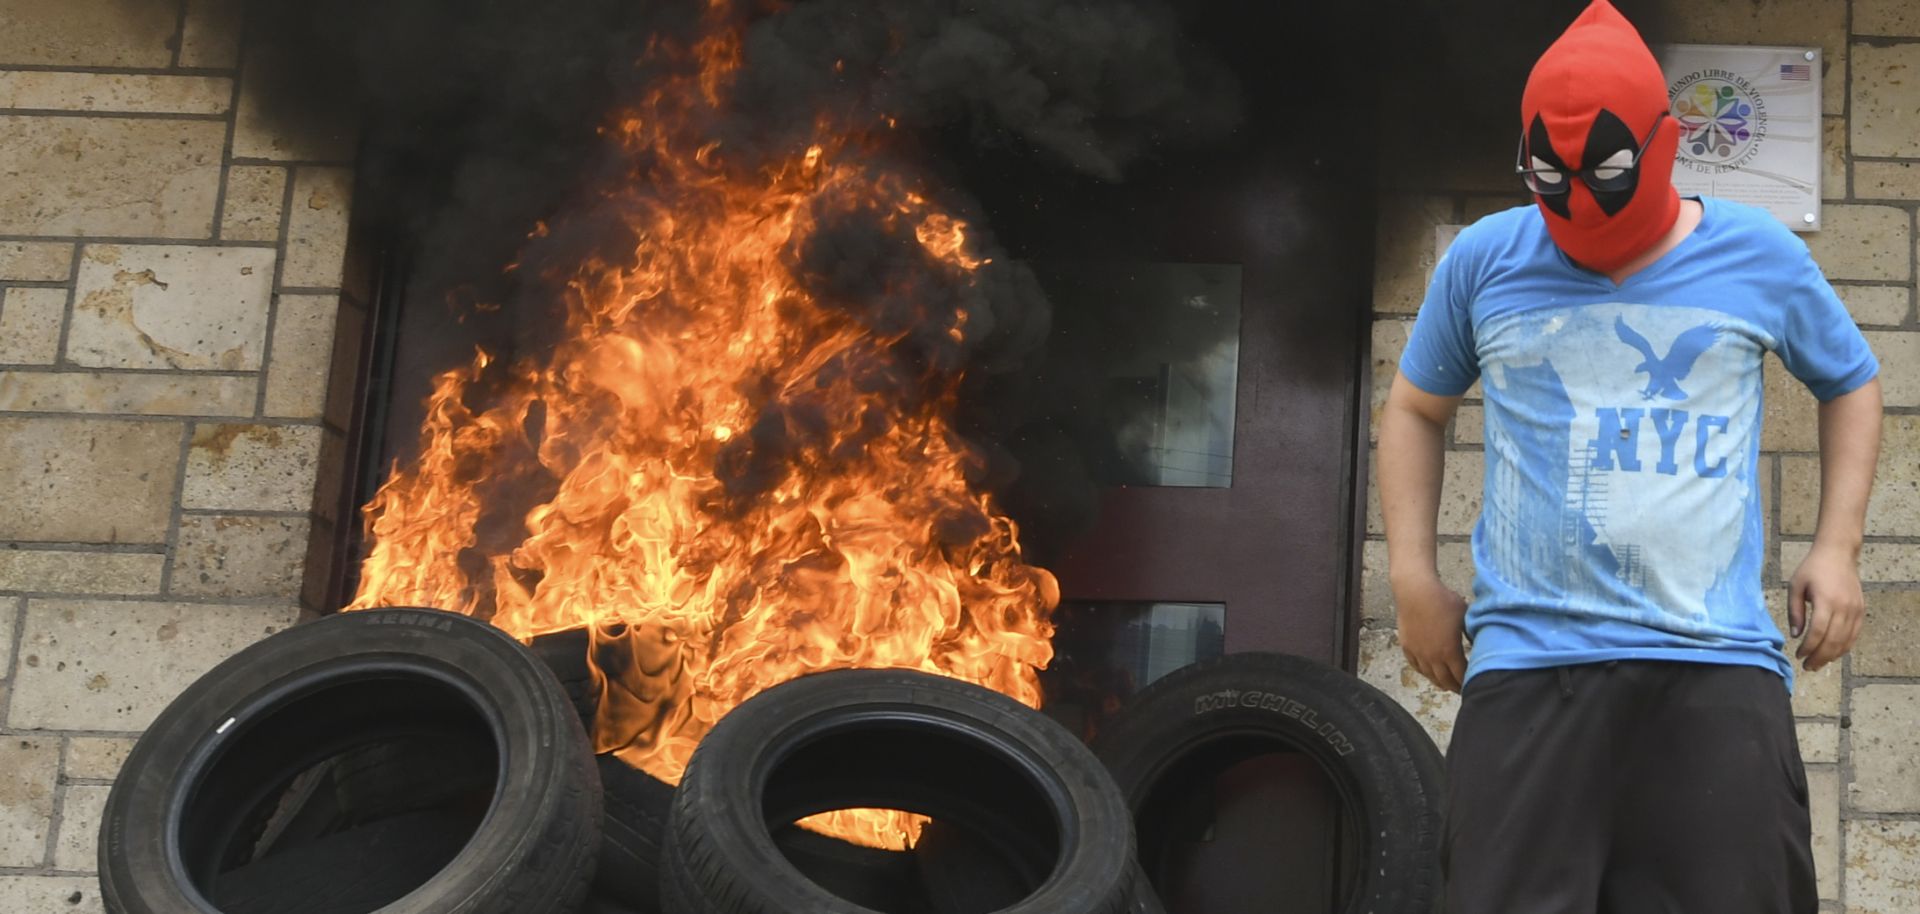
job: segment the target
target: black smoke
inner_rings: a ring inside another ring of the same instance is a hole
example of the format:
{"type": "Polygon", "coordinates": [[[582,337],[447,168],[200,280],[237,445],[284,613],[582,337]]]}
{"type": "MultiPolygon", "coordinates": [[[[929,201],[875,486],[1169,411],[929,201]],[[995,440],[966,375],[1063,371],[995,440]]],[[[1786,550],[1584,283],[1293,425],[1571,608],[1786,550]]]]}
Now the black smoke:
{"type": "MultiPolygon", "coordinates": [[[[290,121],[357,120],[362,126],[363,206],[372,205],[383,223],[417,245],[413,266],[422,288],[467,289],[462,298],[512,298],[492,283],[535,221],[578,209],[578,195],[615,166],[599,133],[613,111],[673,65],[647,62],[654,41],[687,43],[699,30],[705,3],[686,0],[245,0],[253,76],[268,86],[266,113],[290,121]]],[[[987,0],[980,2],[811,0],[788,4],[744,4],[746,69],[708,130],[736,151],[791,146],[822,110],[855,124],[893,117],[905,134],[962,124],[979,143],[1020,145],[1109,180],[1168,135],[1203,142],[1232,126],[1239,110],[1230,77],[1185,39],[1170,7],[1148,0],[987,0]]]]}
{"type": "MultiPolygon", "coordinates": [[[[719,141],[721,167],[749,170],[791,157],[812,138],[818,116],[884,134],[884,141],[858,147],[871,166],[927,189],[939,207],[970,221],[969,246],[990,261],[970,283],[931,258],[906,227],[861,210],[815,213],[821,228],[786,256],[812,295],[896,342],[888,359],[829,365],[824,370],[901,401],[939,390],[938,378],[966,373],[975,399],[996,394],[995,378],[1027,367],[1054,324],[1049,301],[1027,266],[998,243],[953,160],[955,151],[986,150],[1092,182],[1119,183],[1138,164],[1215,141],[1239,127],[1243,103],[1237,82],[1208,49],[1188,36],[1179,6],[1150,0],[986,0],[982,2],[807,0],[739,6],[743,68],[718,107],[693,109],[697,132],[719,141]],[[959,345],[946,332],[963,313],[968,331],[959,345]]],[[[265,91],[261,110],[293,127],[350,122],[359,124],[357,210],[372,236],[405,252],[406,291],[387,451],[405,462],[429,376],[468,359],[476,342],[502,356],[494,370],[552,346],[562,296],[556,285],[586,258],[619,265],[636,245],[625,218],[598,190],[615,184],[645,188],[650,164],[613,148],[604,132],[624,105],[689,66],[684,49],[706,29],[707,3],[634,0],[246,0],[249,92],[265,91]]],[[[768,396],[756,423],[723,455],[719,471],[736,506],[752,502],[794,461],[825,459],[820,403],[768,396]]],[[[987,441],[977,481],[1003,489],[1022,476],[1021,456],[987,441]]],[[[524,505],[502,503],[495,526],[507,541],[524,505]]],[[[1009,431],[1005,421],[971,423],[968,430],[991,436],[1009,431]]],[[[1064,487],[1090,495],[1093,481],[1071,473],[1064,487]]],[[[975,402],[972,415],[1017,415],[975,402]]],[[[1051,496],[1035,510],[1056,511],[1062,500],[1051,496]]],[[[859,434],[836,447],[859,447],[859,434]]],[[[545,487],[524,483],[529,498],[545,487]]]]}
{"type": "MultiPolygon", "coordinates": [[[[888,169],[937,187],[941,206],[975,223],[974,240],[994,262],[973,285],[946,283],[917,244],[862,212],[823,214],[825,229],[789,257],[817,296],[881,330],[904,330],[896,364],[836,366],[868,383],[913,393],[930,373],[967,371],[963,423],[984,449],[981,480],[1010,495],[1015,514],[1040,515],[1063,536],[1091,512],[1107,428],[1126,416],[1083,409],[1100,398],[1101,363],[1148,344],[1134,315],[1102,313],[1096,301],[1067,313],[1019,261],[1044,247],[1023,239],[996,242],[1007,214],[1211,164],[1203,151],[1228,143],[1244,152],[1266,142],[1298,152],[1261,180],[1311,188],[1310,161],[1349,161],[1342,182],[1379,164],[1389,186],[1427,185],[1511,153],[1510,129],[1528,66],[1585,3],[1573,0],[1518,4],[1495,0],[1401,0],[1292,9],[1162,0],[803,0],[742,4],[744,71],[722,107],[702,114],[730,163],[749,168],[762,150],[789,156],[823,110],[844,123],[895,123],[891,143],[871,151],[888,169]],[[1313,97],[1335,94],[1375,105],[1370,129],[1330,129],[1313,97]],[[967,346],[951,346],[939,316],[964,311],[971,320],[967,346]]],[[[408,251],[407,323],[416,365],[395,392],[392,451],[403,458],[429,374],[467,359],[476,340],[508,355],[536,353],[550,342],[556,296],[548,277],[588,256],[616,263],[634,247],[625,223],[591,193],[614,179],[645,179],[601,134],[612,113],[681,64],[647,50],[661,42],[685,44],[700,30],[705,3],[689,0],[245,0],[250,77],[266,87],[263,111],[293,124],[358,122],[359,212],[375,234],[408,251]]],[[[807,404],[772,404],[726,465],[742,498],[763,489],[785,450],[809,446],[807,404]]],[[[1622,9],[1656,40],[1655,0],[1621,0],[1622,9]]],[[[1267,215],[1310,250],[1318,229],[1281,213],[1267,215]]],[[[1364,185],[1343,188],[1363,219],[1371,204],[1364,185]]],[[[1217,338],[1177,339],[1181,351],[1202,351],[1217,338]]]]}

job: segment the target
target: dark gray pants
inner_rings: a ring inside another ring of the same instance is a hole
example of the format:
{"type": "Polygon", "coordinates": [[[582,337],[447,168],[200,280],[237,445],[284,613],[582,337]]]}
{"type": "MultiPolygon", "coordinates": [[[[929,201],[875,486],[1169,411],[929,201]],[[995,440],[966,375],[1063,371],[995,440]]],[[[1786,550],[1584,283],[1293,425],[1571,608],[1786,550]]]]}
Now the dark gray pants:
{"type": "Polygon", "coordinates": [[[1807,786],[1787,691],[1779,675],[1756,667],[1665,662],[1624,661],[1535,670],[1483,672],[1467,683],[1448,754],[1447,898],[1449,914],[1813,914],[1818,904],[1811,854],[1807,786]]]}

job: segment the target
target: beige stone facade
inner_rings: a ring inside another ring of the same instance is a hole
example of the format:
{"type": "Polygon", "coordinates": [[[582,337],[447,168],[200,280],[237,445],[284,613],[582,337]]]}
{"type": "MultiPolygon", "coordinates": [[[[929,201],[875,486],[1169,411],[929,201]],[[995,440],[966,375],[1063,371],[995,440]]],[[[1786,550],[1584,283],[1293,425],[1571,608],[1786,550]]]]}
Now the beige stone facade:
{"type": "MultiPolygon", "coordinates": [[[[184,0],[178,16],[166,4],[97,0],[0,0],[0,729],[0,911],[102,911],[93,877],[95,832],[108,787],[138,732],[185,683],[241,646],[296,620],[304,565],[342,517],[313,491],[336,471],[343,420],[323,415],[341,336],[359,326],[357,303],[343,293],[353,142],[347,132],[279,125],[252,92],[236,0],[184,0]]],[[[1824,230],[1806,239],[1883,361],[1887,400],[1886,443],[1861,566],[1869,591],[1869,625],[1855,654],[1827,672],[1803,676],[1794,699],[1813,800],[1824,909],[1869,914],[1920,911],[1920,495],[1920,325],[1915,314],[1916,211],[1920,211],[1920,7],[1909,0],[1675,0],[1676,41],[1819,45],[1823,51],[1826,127],[1824,230]]],[[[1498,161],[1448,187],[1390,191],[1381,200],[1371,341],[1375,419],[1433,262],[1434,230],[1522,202],[1498,161]]],[[[1819,491],[1813,401],[1770,360],[1765,457],[1769,574],[1782,581],[1809,546],[1819,491]]],[[[1404,668],[1395,640],[1377,495],[1369,488],[1359,646],[1360,673],[1412,707],[1444,746],[1457,703],[1404,668]]],[[[1440,522],[1442,575],[1465,591],[1473,575],[1466,540],[1479,508],[1481,414],[1475,389],[1453,424],[1440,522]]]]}
{"type": "MultiPolygon", "coordinates": [[[[1816,46],[1822,48],[1826,147],[1822,231],[1803,236],[1882,362],[1887,411],[1885,437],[1862,561],[1870,617],[1854,654],[1819,674],[1802,674],[1794,699],[1803,755],[1808,764],[1822,910],[1877,914],[1920,911],[1920,627],[1920,341],[1914,308],[1917,205],[1920,193],[1920,7],[1906,0],[1765,0],[1733,5],[1681,0],[1672,5],[1674,42],[1816,46]]],[[[1519,194],[1490,193],[1507,182],[1503,162],[1490,162],[1485,173],[1454,187],[1395,192],[1380,212],[1372,357],[1375,421],[1434,261],[1435,226],[1466,223],[1487,212],[1525,202],[1519,194]]],[[[1817,424],[1813,398],[1768,357],[1762,478],[1767,516],[1767,574],[1778,584],[1773,602],[1776,619],[1784,616],[1784,584],[1810,546],[1818,500],[1817,424]]],[[[1403,700],[1445,745],[1458,702],[1405,667],[1394,634],[1394,614],[1375,495],[1364,550],[1364,610],[1359,648],[1363,675],[1403,700]]],[[[1473,576],[1467,543],[1480,485],[1481,412],[1476,387],[1453,423],[1441,513],[1439,557],[1443,578],[1465,593],[1473,576]]]]}
{"type": "Polygon", "coordinates": [[[351,137],[332,129],[289,138],[261,114],[244,76],[237,1],[189,0],[180,5],[102,0],[0,1],[0,727],[0,911],[102,911],[94,878],[96,832],[108,789],[135,736],[187,683],[234,651],[297,620],[309,539],[330,527],[312,514],[343,269],[351,188],[351,137]]]}

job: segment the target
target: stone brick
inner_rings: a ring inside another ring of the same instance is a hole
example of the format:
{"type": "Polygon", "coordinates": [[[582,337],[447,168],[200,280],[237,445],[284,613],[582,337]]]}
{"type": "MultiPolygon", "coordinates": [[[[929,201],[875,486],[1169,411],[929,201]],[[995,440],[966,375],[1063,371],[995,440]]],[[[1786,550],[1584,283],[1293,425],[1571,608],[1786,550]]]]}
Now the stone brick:
{"type": "Polygon", "coordinates": [[[96,877],[90,876],[26,876],[0,876],[0,910],[19,912],[56,912],[60,914],[106,914],[96,877]]]}
{"type": "Polygon", "coordinates": [[[1910,914],[1920,910],[1920,822],[1865,819],[1852,819],[1845,824],[1846,844],[1845,894],[1847,899],[1846,914],[1910,914]]]}
{"type": "Polygon", "coordinates": [[[1847,0],[1753,0],[1737,4],[1679,3],[1663,7],[1667,40],[1674,43],[1805,46],[1817,45],[1822,51],[1823,110],[1836,113],[1844,110],[1847,75],[1847,0]]]}
{"type": "Polygon", "coordinates": [[[265,414],[269,416],[319,419],[325,408],[338,304],[338,295],[288,295],[280,296],[274,324],[271,361],[266,378],[265,414]]]}
{"type": "MultiPolygon", "coordinates": [[[[1795,715],[1813,717],[1837,717],[1841,712],[1843,689],[1843,663],[1834,663],[1815,673],[1795,666],[1795,685],[1792,705],[1795,715]]],[[[1787,639],[1785,650],[1791,660],[1797,643],[1791,638],[1787,615],[1787,600],[1783,588],[1772,588],[1767,591],[1766,600],[1771,618],[1778,629],[1787,639]]]]}
{"type": "Polygon", "coordinates": [[[1839,761],[1839,725],[1833,722],[1800,720],[1796,722],[1798,742],[1803,761],[1808,764],[1830,764],[1839,761]]]}
{"type": "Polygon", "coordinates": [[[170,43],[176,28],[177,7],[170,3],[130,3],[120,0],[15,0],[0,10],[0,66],[31,65],[164,68],[172,61],[170,43]]]}
{"type": "Polygon", "coordinates": [[[276,254],[271,249],[174,245],[88,245],[81,258],[66,356],[74,363],[91,367],[164,369],[247,370],[261,366],[276,254]]]}
{"type": "MultiPolygon", "coordinates": [[[[0,658],[0,679],[7,679],[11,677],[11,660],[10,651],[24,600],[10,598],[0,599],[0,650],[8,651],[10,655],[0,658]]],[[[0,700],[5,697],[4,684],[0,684],[0,700]]]]}
{"type": "Polygon", "coordinates": [[[254,410],[257,380],[251,377],[65,372],[0,371],[0,410],[27,412],[79,412],[146,415],[249,416],[254,410]]]}
{"type": "Polygon", "coordinates": [[[1406,664],[1396,633],[1390,629],[1361,629],[1359,649],[1359,677],[1391,697],[1415,717],[1444,752],[1448,745],[1459,706],[1459,696],[1439,689],[1406,664]]]}
{"type": "Polygon", "coordinates": [[[270,426],[209,424],[196,426],[188,453],[182,505],[191,509],[301,511],[308,510],[312,496],[320,429],[315,426],[270,426]]]}
{"type": "Polygon", "coordinates": [[[286,169],[276,166],[253,166],[235,165],[228,170],[221,234],[222,239],[248,241],[277,241],[280,237],[282,213],[287,175],[286,169]]]}
{"type": "Polygon", "coordinates": [[[1817,893],[1821,899],[1839,898],[1841,879],[1839,834],[1841,825],[1840,782],[1838,770],[1830,766],[1808,768],[1806,772],[1811,824],[1811,846],[1816,875],[1817,893]]]}
{"type": "Polygon", "coordinates": [[[1920,8],[1916,8],[1909,0],[1853,0],[1853,30],[1855,34],[1864,35],[1910,37],[1920,37],[1920,8]]]}
{"type": "Polygon", "coordinates": [[[55,844],[54,857],[54,869],[70,871],[91,871],[97,869],[97,840],[104,808],[111,788],[107,786],[75,785],[65,788],[61,806],[61,822],[55,844]]]}
{"type": "MultiPolygon", "coordinates": [[[[1479,518],[1484,474],[1483,454],[1478,451],[1450,451],[1446,453],[1437,530],[1438,535],[1469,535],[1479,518]]],[[[1376,454],[1371,463],[1374,477],[1368,487],[1368,534],[1384,535],[1385,531],[1377,480],[1378,461],[1376,454]]]]}
{"type": "Polygon", "coordinates": [[[348,163],[354,158],[355,130],[343,112],[308,109],[294,116],[283,106],[278,109],[271,107],[265,87],[269,84],[262,72],[264,62],[283,55],[279,51],[258,41],[249,42],[242,69],[240,98],[237,106],[232,146],[233,157],[240,159],[257,159],[283,162],[348,163]]]}
{"type": "MultiPolygon", "coordinates": [[[[166,556],[160,553],[90,552],[0,547],[0,590],[41,593],[152,595],[158,594],[166,556]]],[[[11,643],[0,637],[0,645],[11,643]]],[[[10,623],[4,630],[11,633],[10,623]]]]}
{"type": "Polygon", "coordinates": [[[1430,196],[1405,196],[1396,194],[1383,197],[1377,226],[1374,266],[1374,309],[1379,312],[1415,313],[1423,300],[1429,275],[1434,265],[1434,226],[1452,222],[1453,201],[1448,197],[1430,196]]]}
{"type": "Polygon", "coordinates": [[[1484,415],[1482,406],[1472,405],[1462,405],[1457,409],[1454,421],[1454,442],[1460,444],[1482,444],[1484,439],[1484,415]]]}
{"type": "Polygon", "coordinates": [[[12,288],[4,291],[4,300],[0,302],[0,364],[37,365],[51,365],[58,360],[60,331],[65,317],[68,291],[64,289],[34,288],[12,288]]]}
{"type": "Polygon", "coordinates": [[[1914,95],[1916,85],[1920,85],[1920,43],[1903,43],[1884,46],[1857,44],[1853,47],[1856,72],[1850,114],[1852,155],[1875,157],[1920,157],[1920,105],[1916,105],[1914,95]]]}
{"type": "MultiPolygon", "coordinates": [[[[1912,583],[1916,578],[1915,569],[1920,567],[1920,544],[1904,543],[1868,542],[1862,546],[1859,568],[1863,583],[1912,583]]],[[[1781,579],[1783,583],[1790,578],[1793,570],[1810,549],[1810,541],[1787,541],[1780,543],[1781,579]]]]}
{"type": "Polygon", "coordinates": [[[301,168],[296,171],[287,228],[286,262],[281,279],[281,286],[291,288],[337,288],[342,284],[352,189],[352,171],[344,168],[301,168]]]}
{"type": "Polygon", "coordinates": [[[44,110],[128,113],[160,113],[212,115],[225,113],[232,97],[232,85],[229,79],[214,77],[78,73],[38,71],[0,71],[0,108],[44,110]]]}
{"type": "Polygon", "coordinates": [[[1764,409],[1761,447],[1769,451],[1818,452],[1817,401],[1806,387],[1788,371],[1775,355],[1763,357],[1764,409]]]}
{"type": "Polygon", "coordinates": [[[1479,518],[1481,507],[1484,472],[1483,454],[1478,451],[1451,451],[1446,454],[1443,491],[1439,508],[1438,533],[1442,535],[1466,535],[1471,533],[1479,518]]]}
{"type": "Polygon", "coordinates": [[[1891,407],[1920,407],[1920,331],[1862,331],[1868,343],[1880,362],[1880,379],[1885,405],[1891,407]]]}
{"type": "MultiPolygon", "coordinates": [[[[1920,591],[1877,591],[1866,592],[1866,616],[1859,639],[1852,653],[1851,670],[1854,675],[1920,677],[1920,591]]],[[[1920,718],[1910,723],[1920,724],[1920,718]]]]}
{"type": "Polygon", "coordinates": [[[70,780],[114,780],[136,742],[134,738],[100,737],[70,737],[68,743],[65,758],[65,777],[70,780]]]}
{"type": "Polygon", "coordinates": [[[1843,200],[1848,198],[1848,167],[1846,155],[1847,128],[1844,117],[1823,117],[1822,147],[1821,196],[1823,200],[1843,200]]]}
{"type": "Polygon", "coordinates": [[[157,543],[164,538],[171,513],[180,454],[181,427],[176,423],[48,418],[0,417],[0,503],[9,507],[0,513],[0,540],[28,541],[157,543]]]}
{"type": "Polygon", "coordinates": [[[73,245],[62,242],[0,242],[0,281],[63,282],[70,277],[73,245]]]}
{"type": "Polygon", "coordinates": [[[190,515],[182,516],[170,592],[180,595],[232,597],[273,597],[293,601],[298,595],[309,527],[305,518],[190,515]]]}
{"type": "MultiPolygon", "coordinates": [[[[1920,536],[1920,417],[1909,415],[1890,415],[1883,420],[1881,458],[1877,468],[1866,520],[1866,534],[1872,536],[1920,536]]],[[[1920,358],[1920,350],[1913,354],[1920,358]]]]}
{"type": "Polygon", "coordinates": [[[1372,322],[1371,369],[1372,400],[1369,429],[1369,441],[1377,441],[1383,409],[1398,369],[1398,363],[1405,346],[1413,322],[1399,319],[1383,319],[1372,322]]]}
{"type": "Polygon", "coordinates": [[[1771,546],[1777,535],[1769,519],[1773,517],[1772,504],[1776,498],[1773,482],[1775,474],[1776,455],[1762,453],[1757,458],[1755,476],[1757,483],[1764,540],[1762,553],[1763,557],[1772,553],[1771,546]]]}
{"type": "Polygon", "coordinates": [[[180,64],[185,67],[231,69],[238,65],[242,7],[241,0],[186,0],[186,11],[180,51],[180,64]]]}
{"type": "Polygon", "coordinates": [[[1905,285],[1893,286],[1841,285],[1834,287],[1856,323],[1864,325],[1903,325],[1912,313],[1911,288],[1905,285]]]}
{"type": "Polygon", "coordinates": [[[41,117],[0,116],[0,173],[8,177],[0,186],[0,234],[207,238],[211,233],[227,126],[223,122],[124,118],[41,117]]]}
{"type": "Polygon", "coordinates": [[[1910,220],[1906,211],[1895,207],[1863,204],[1828,204],[1823,207],[1820,231],[1802,236],[1828,280],[1909,280],[1911,273],[1910,220]]]}
{"type": "Polygon", "coordinates": [[[46,843],[53,813],[59,761],[59,740],[54,738],[0,736],[0,865],[11,867],[33,867],[43,865],[46,855],[46,843]]]}
{"type": "MultiPolygon", "coordinates": [[[[1363,620],[1389,627],[1397,625],[1397,613],[1391,589],[1390,572],[1386,542],[1379,540],[1367,540],[1363,546],[1363,620]]],[[[1441,542],[1436,545],[1436,563],[1442,582],[1464,596],[1471,596],[1474,570],[1470,544],[1463,542],[1441,542]]]]}
{"type": "Polygon", "coordinates": [[[1920,730],[1914,726],[1920,719],[1920,685],[1868,684],[1851,689],[1851,757],[1854,779],[1850,786],[1850,808],[1874,812],[1920,812],[1920,730]]]}
{"type": "Polygon", "coordinates": [[[19,663],[7,726],[18,729],[141,731],[189,684],[236,651],[290,625],[297,614],[291,606],[234,606],[140,602],[102,602],[30,599],[19,645],[19,663]]]}
{"type": "Polygon", "coordinates": [[[1816,532],[1819,493],[1820,489],[1819,458],[1811,456],[1785,455],[1778,458],[1782,469],[1779,500],[1780,508],[1780,533],[1790,536],[1811,536],[1816,532]]]}
{"type": "Polygon", "coordinates": [[[1860,161],[1852,164],[1853,186],[1853,196],[1857,199],[1893,199],[1904,200],[1920,198],[1920,169],[1914,168],[1914,163],[1873,161],[1860,161]]]}

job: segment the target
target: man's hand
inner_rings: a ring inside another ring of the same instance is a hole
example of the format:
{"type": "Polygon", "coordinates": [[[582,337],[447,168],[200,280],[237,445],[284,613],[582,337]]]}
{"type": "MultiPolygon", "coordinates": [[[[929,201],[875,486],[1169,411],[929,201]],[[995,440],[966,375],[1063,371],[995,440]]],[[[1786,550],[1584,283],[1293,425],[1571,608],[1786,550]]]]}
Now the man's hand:
{"type": "Polygon", "coordinates": [[[1804,636],[1796,653],[1807,671],[1817,671],[1847,653],[1858,638],[1864,618],[1864,596],[1854,555],[1848,549],[1816,543],[1793,575],[1790,586],[1789,619],[1791,636],[1804,636]]]}
{"type": "Polygon", "coordinates": [[[1466,603],[1440,581],[1435,565],[1438,502],[1442,486],[1445,429],[1457,409],[1459,398],[1429,394],[1397,374],[1381,412],[1377,471],[1389,556],[1389,577],[1398,610],[1400,642],[1409,664],[1444,690],[1459,691],[1464,677],[1467,660],[1462,645],[1466,603]]]}
{"type": "Polygon", "coordinates": [[[1859,635],[1864,613],[1864,600],[1857,567],[1866,511],[1878,456],[1882,417],[1881,385],[1877,378],[1848,393],[1820,403],[1818,410],[1821,481],[1820,502],[1813,545],[1791,580],[1789,595],[1790,635],[1804,636],[1797,653],[1807,671],[1816,671],[1848,652],[1859,635]]]}
{"type": "Polygon", "coordinates": [[[1419,575],[1410,580],[1394,580],[1393,585],[1394,598],[1398,608],[1398,625],[1401,647],[1409,664],[1444,691],[1458,692],[1462,688],[1468,659],[1464,647],[1464,619],[1467,607],[1465,600],[1441,582],[1437,575],[1419,575]]]}

